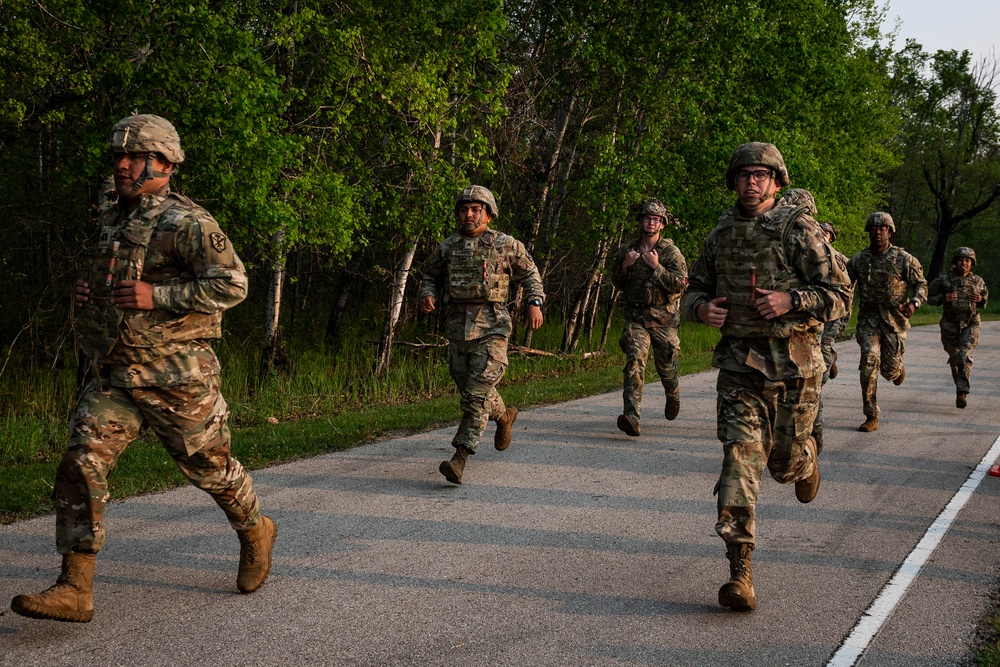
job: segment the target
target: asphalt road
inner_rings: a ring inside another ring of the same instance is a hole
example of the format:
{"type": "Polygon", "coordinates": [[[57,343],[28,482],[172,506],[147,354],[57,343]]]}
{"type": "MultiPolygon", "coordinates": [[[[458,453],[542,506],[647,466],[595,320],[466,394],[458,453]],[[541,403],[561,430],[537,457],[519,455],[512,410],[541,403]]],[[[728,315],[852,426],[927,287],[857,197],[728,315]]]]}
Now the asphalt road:
{"type": "MultiPolygon", "coordinates": [[[[758,507],[758,545],[753,563],[759,610],[741,614],[717,606],[717,589],[729,577],[722,541],[714,534],[715,504],[711,492],[719,471],[722,449],[715,436],[714,371],[683,377],[681,417],[669,423],[662,419],[662,388],[649,385],[641,438],[628,438],[614,427],[622,403],[616,393],[521,412],[509,451],[493,451],[491,426],[460,487],[444,483],[436,465],[451,454],[452,427],[255,472],[254,479],[267,512],[280,528],[271,578],[259,592],[243,597],[234,588],[239,543],[206,495],[191,487],[114,503],[107,511],[108,545],[98,558],[94,622],[64,625],[0,613],[0,665],[467,665],[612,666],[635,665],[825,665],[1000,434],[1000,321],[984,324],[968,409],[955,409],[953,385],[935,326],[910,330],[903,386],[880,381],[881,430],[867,435],[854,430],[862,420],[855,341],[839,343],[841,375],[825,387],[827,426],[820,494],[809,506],[795,501],[793,488],[765,479],[758,507]]],[[[1000,478],[985,477],[857,665],[966,665],[977,624],[988,611],[997,586],[1000,478]]],[[[52,516],[0,527],[0,598],[40,590],[53,583],[58,571],[52,516]]]]}

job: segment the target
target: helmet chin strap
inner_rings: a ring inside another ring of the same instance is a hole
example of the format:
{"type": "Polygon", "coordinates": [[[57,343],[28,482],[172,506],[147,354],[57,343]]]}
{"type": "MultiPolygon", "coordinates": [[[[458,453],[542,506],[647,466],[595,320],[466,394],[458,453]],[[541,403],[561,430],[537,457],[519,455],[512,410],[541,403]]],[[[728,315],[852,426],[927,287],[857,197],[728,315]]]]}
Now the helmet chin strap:
{"type": "Polygon", "coordinates": [[[169,176],[169,172],[161,172],[153,169],[153,164],[154,154],[150,152],[147,156],[145,166],[140,178],[136,180],[130,189],[134,192],[140,189],[146,181],[151,178],[158,177],[169,176]]]}

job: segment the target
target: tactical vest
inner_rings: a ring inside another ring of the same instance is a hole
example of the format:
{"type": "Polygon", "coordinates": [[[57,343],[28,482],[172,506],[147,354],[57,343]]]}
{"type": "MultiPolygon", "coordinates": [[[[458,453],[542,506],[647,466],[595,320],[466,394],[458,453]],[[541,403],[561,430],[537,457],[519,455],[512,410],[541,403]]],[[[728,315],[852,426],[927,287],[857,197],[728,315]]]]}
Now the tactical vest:
{"type": "Polygon", "coordinates": [[[107,225],[102,227],[98,241],[85,255],[83,279],[89,284],[88,300],[79,311],[76,324],[79,343],[85,355],[96,360],[108,355],[120,339],[126,346],[148,348],[168,343],[221,336],[221,313],[208,314],[191,312],[184,315],[160,310],[123,310],[111,305],[111,294],[115,284],[122,280],[142,280],[155,285],[188,283],[194,277],[166,276],[163,271],[146,272],[146,258],[154,231],[163,215],[174,205],[187,200],[178,195],[171,194],[160,204],[143,213],[126,220],[121,226],[107,225]]]}
{"type": "Polygon", "coordinates": [[[448,302],[453,303],[480,303],[485,302],[504,303],[507,299],[510,280],[508,266],[496,248],[503,245],[504,235],[489,230],[476,238],[459,237],[448,247],[448,302]]]}
{"type": "MultiPolygon", "coordinates": [[[[650,267],[640,258],[632,266],[626,276],[623,293],[627,305],[643,308],[648,307],[659,307],[668,303],[669,297],[665,291],[654,280],[655,269],[650,267]]],[[[655,248],[661,257],[666,250],[669,244],[660,241],[655,248]]]]}
{"type": "Polygon", "coordinates": [[[972,279],[973,274],[971,272],[967,277],[963,278],[951,273],[947,277],[947,286],[945,293],[954,292],[957,297],[955,301],[947,301],[943,302],[944,310],[951,314],[962,316],[966,316],[974,314],[977,310],[977,304],[971,300],[971,296],[976,292],[974,282],[972,279]]]}
{"type": "Polygon", "coordinates": [[[907,293],[907,285],[897,269],[895,260],[898,256],[898,249],[891,248],[880,256],[869,254],[863,257],[863,261],[858,269],[861,307],[868,309],[877,308],[880,304],[897,305],[903,302],[907,293]]]}
{"type": "Polygon", "coordinates": [[[720,221],[715,265],[717,274],[716,297],[726,297],[724,305],[729,311],[721,331],[724,336],[784,338],[790,337],[794,330],[816,325],[819,322],[806,313],[788,313],[772,320],[763,319],[754,305],[754,287],[778,291],[791,291],[804,286],[787,262],[784,250],[785,239],[798,218],[809,211],[805,206],[780,205],[765,215],[748,220],[736,218],[735,208],[727,212],[720,221]]]}

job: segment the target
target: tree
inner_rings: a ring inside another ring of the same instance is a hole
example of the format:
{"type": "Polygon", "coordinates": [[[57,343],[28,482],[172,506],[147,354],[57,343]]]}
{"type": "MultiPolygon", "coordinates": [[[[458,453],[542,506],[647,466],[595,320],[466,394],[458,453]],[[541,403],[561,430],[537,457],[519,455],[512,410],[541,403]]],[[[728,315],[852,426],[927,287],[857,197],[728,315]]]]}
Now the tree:
{"type": "Polygon", "coordinates": [[[936,277],[947,266],[949,240],[955,234],[978,222],[997,218],[994,205],[1000,198],[1000,117],[998,113],[996,87],[1000,82],[1000,63],[995,56],[985,58],[973,67],[969,51],[941,50],[931,57],[914,40],[908,40],[905,48],[895,57],[894,92],[896,102],[905,111],[905,122],[898,140],[905,159],[891,175],[892,210],[902,222],[911,220],[923,222],[929,229],[931,253],[928,278],[936,277]]]}

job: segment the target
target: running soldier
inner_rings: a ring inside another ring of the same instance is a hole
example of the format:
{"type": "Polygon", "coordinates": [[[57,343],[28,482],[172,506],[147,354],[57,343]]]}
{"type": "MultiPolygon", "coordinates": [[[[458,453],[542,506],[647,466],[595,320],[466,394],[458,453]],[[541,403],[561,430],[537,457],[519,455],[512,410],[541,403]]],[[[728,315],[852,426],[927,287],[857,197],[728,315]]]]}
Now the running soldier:
{"type": "Polygon", "coordinates": [[[756,142],[736,147],[726,171],[727,187],[737,193],[738,203],[725,212],[705,241],[700,257],[692,269],[682,307],[684,318],[721,329],[722,337],[714,352],[712,365],[719,369],[717,429],[725,454],[718,484],[718,520],[715,529],[726,544],[731,579],[719,589],[719,604],[742,612],[757,608],[750,564],[755,542],[755,508],[764,468],[781,484],[794,484],[796,498],[804,504],[813,501],[821,483],[816,444],[811,434],[818,405],[823,366],[819,344],[822,322],[844,316],[851,294],[848,278],[836,263],[813,214],[816,208],[808,191],[793,190],[779,200],[776,193],[791,181],[783,159],[775,145],[756,142]]]}
{"type": "Polygon", "coordinates": [[[446,335],[449,340],[449,367],[451,376],[459,389],[462,419],[452,443],[456,451],[451,460],[440,463],[439,470],[450,483],[461,484],[468,456],[475,453],[488,420],[496,421],[495,450],[505,451],[511,443],[513,424],[519,414],[516,407],[506,405],[496,389],[508,364],[507,345],[512,329],[511,318],[506,306],[511,283],[522,286],[527,298],[526,328],[535,330],[544,323],[541,308],[545,297],[539,272],[523,244],[512,237],[489,228],[490,222],[498,217],[498,207],[493,194],[485,187],[474,185],[464,189],[457,198],[454,210],[460,230],[443,241],[433,255],[425,272],[420,293],[422,312],[434,311],[439,297],[449,308],[446,323],[446,335]]]}
{"type": "Polygon", "coordinates": [[[867,218],[865,230],[869,235],[870,246],[852,257],[848,264],[848,272],[853,283],[857,285],[859,308],[856,337],[861,350],[860,373],[865,420],[857,429],[863,433],[878,430],[880,412],[877,402],[877,377],[879,373],[895,385],[901,385],[906,377],[903,359],[906,331],[910,326],[909,319],[927,297],[927,284],[918,260],[900,248],[890,244],[889,239],[895,228],[892,217],[886,212],[874,212],[867,218]]]}
{"type": "Polygon", "coordinates": [[[221,337],[222,312],[245,299],[248,283],[242,262],[213,217],[192,201],[169,190],[170,177],[185,158],[176,129],[167,120],[150,114],[124,118],[113,126],[108,142],[118,203],[100,216],[96,237],[87,254],[86,272],[75,287],[83,381],[71,423],[70,444],[57,470],[53,492],[56,514],[56,548],[63,557],[62,572],[55,585],[40,594],[15,596],[11,610],[31,618],[87,623],[93,616],[92,589],[96,555],[105,544],[104,510],[108,499],[108,477],[120,455],[147,424],[154,431],[185,477],[214,498],[237,533],[241,547],[237,587],[243,594],[257,590],[268,576],[277,528],[272,519],[262,516],[249,474],[230,453],[229,409],[220,391],[220,365],[209,341],[221,337]]]}
{"type": "Polygon", "coordinates": [[[671,239],[663,237],[661,233],[668,221],[677,223],[663,204],[655,199],[647,199],[634,208],[641,236],[620,248],[612,269],[612,281],[622,293],[626,324],[618,344],[627,357],[623,372],[623,414],[618,417],[617,427],[630,436],[638,436],[645,368],[651,345],[654,352],[655,367],[665,391],[664,417],[668,420],[674,420],[679,413],[680,401],[678,377],[680,301],[687,284],[687,267],[684,257],[671,239]]]}
{"type": "Polygon", "coordinates": [[[973,359],[971,353],[979,343],[980,329],[980,319],[979,310],[987,308],[988,290],[984,280],[971,271],[976,263],[976,254],[970,247],[958,247],[953,255],[951,271],[931,281],[929,288],[928,304],[944,306],[940,322],[941,338],[944,349],[949,356],[948,360],[956,387],[956,407],[964,409],[967,405],[973,359]]]}
{"type": "MultiPolygon", "coordinates": [[[[821,338],[821,349],[826,369],[823,374],[822,381],[823,386],[831,379],[835,379],[838,373],[837,362],[837,354],[834,348],[834,342],[843,332],[849,323],[851,315],[851,305],[848,301],[847,313],[844,317],[825,322],[821,338]]],[[[831,248],[832,254],[841,271],[846,274],[848,258],[832,247],[837,235],[836,229],[830,222],[822,222],[820,226],[831,248]]],[[[816,441],[818,453],[823,450],[823,403],[821,395],[813,431],[813,436],[816,441]]]]}

